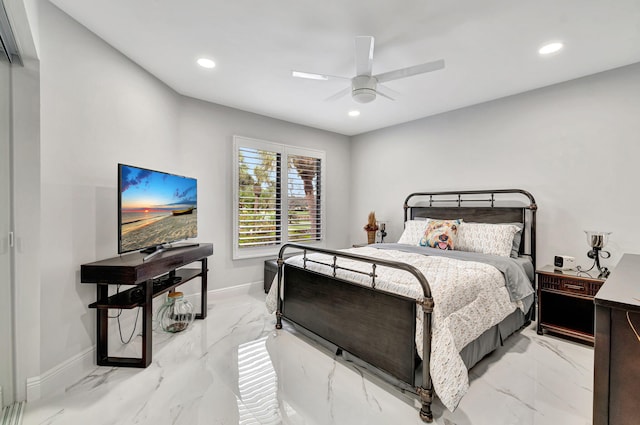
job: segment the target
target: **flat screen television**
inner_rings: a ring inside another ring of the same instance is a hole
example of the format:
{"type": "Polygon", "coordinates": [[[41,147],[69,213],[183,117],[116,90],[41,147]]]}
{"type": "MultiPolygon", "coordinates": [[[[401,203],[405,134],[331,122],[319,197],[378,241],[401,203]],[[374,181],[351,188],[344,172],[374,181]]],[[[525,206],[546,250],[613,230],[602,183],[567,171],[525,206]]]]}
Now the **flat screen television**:
{"type": "Polygon", "coordinates": [[[197,237],[197,179],[123,164],[118,164],[118,254],[134,251],[140,251],[149,253],[165,248],[171,243],[197,237]]]}

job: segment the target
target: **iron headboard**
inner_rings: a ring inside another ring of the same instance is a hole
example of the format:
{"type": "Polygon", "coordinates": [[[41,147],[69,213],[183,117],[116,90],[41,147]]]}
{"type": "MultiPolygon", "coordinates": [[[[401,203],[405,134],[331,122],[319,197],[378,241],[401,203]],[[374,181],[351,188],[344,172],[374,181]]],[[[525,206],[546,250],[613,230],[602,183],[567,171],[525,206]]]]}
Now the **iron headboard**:
{"type": "Polygon", "coordinates": [[[469,222],[494,223],[522,223],[524,227],[520,249],[520,254],[531,256],[534,267],[536,266],[536,217],[537,205],[534,198],[529,192],[519,189],[499,189],[491,190],[448,191],[438,192],[419,192],[410,194],[404,201],[404,221],[420,218],[449,219],[462,219],[469,222]]]}

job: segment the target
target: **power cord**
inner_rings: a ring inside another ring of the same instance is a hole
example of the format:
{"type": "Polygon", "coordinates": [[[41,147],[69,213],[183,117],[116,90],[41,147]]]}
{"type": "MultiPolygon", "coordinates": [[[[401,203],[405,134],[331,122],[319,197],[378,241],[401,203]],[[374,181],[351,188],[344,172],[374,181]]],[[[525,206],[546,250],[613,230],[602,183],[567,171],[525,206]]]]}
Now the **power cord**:
{"type": "MultiPolygon", "coordinates": [[[[139,319],[140,307],[137,308],[136,318],[134,324],[133,330],[132,330],[131,334],[125,342],[123,337],[120,319],[123,309],[118,309],[118,313],[113,316],[108,316],[108,318],[117,320],[119,334],[120,340],[122,344],[127,344],[131,342],[134,336],[137,325],[139,319]]],[[[116,294],[120,294],[120,284],[118,284],[116,288],[116,294]]]]}
{"type": "Polygon", "coordinates": [[[133,329],[130,336],[129,337],[125,343],[124,338],[123,340],[121,325],[119,315],[117,318],[118,327],[120,339],[123,344],[127,344],[131,342],[135,333],[135,331],[137,327],[138,319],[139,319],[140,307],[138,307],[137,310],[136,317],[133,329]]]}
{"type": "MultiPolygon", "coordinates": [[[[122,313],[122,309],[118,309],[118,311],[117,315],[113,316],[109,316],[107,317],[111,319],[115,318],[119,318],[120,317],[122,313]]],[[[122,285],[118,284],[116,288],[116,294],[119,294],[120,286],[122,285]]]]}
{"type": "Polygon", "coordinates": [[[639,342],[640,342],[640,336],[632,323],[630,318],[629,311],[626,311],[626,317],[629,324],[629,325],[634,333],[639,342]]]}
{"type": "Polygon", "coordinates": [[[580,265],[576,266],[575,269],[577,272],[586,273],[590,271],[594,268],[595,264],[595,261],[594,263],[589,269],[585,269],[580,265]]]}

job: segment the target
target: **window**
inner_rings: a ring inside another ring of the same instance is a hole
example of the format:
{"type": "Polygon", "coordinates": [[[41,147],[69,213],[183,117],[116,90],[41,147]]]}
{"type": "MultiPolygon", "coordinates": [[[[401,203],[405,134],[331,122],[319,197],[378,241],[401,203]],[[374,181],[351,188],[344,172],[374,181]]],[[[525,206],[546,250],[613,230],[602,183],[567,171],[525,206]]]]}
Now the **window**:
{"type": "Polygon", "coordinates": [[[323,239],[324,195],[323,191],[324,167],[324,152],[242,137],[234,135],[234,255],[234,259],[271,255],[277,253],[281,245],[289,242],[302,243],[320,243],[323,239]]]}

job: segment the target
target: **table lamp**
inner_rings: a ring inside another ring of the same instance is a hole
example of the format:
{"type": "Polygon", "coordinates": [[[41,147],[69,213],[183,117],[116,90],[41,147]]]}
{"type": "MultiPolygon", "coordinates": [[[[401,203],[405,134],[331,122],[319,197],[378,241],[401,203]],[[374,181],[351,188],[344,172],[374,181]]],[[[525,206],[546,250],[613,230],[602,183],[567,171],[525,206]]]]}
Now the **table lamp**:
{"type": "Polygon", "coordinates": [[[597,267],[601,277],[607,278],[610,272],[606,267],[601,267],[599,258],[607,259],[611,256],[610,252],[601,250],[606,246],[610,233],[612,232],[590,231],[585,231],[587,238],[587,242],[592,249],[587,254],[588,258],[594,259],[594,263],[590,269],[597,267]]]}

